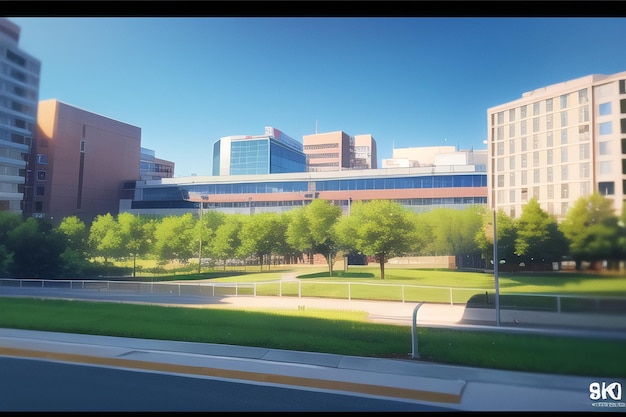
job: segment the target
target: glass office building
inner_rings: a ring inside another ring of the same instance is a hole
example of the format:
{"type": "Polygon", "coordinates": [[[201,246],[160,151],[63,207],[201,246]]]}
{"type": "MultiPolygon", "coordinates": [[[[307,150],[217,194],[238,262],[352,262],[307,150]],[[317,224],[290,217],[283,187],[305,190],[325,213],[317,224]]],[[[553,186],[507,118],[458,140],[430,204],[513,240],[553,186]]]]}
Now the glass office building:
{"type": "Polygon", "coordinates": [[[450,166],[386,169],[351,170],[347,171],[293,173],[258,175],[216,176],[199,176],[183,178],[172,178],[150,181],[139,181],[136,186],[134,200],[125,203],[126,211],[136,214],[170,215],[188,212],[196,213],[199,208],[215,210],[229,214],[237,213],[250,214],[266,211],[281,212],[304,206],[316,199],[323,199],[341,207],[346,214],[352,201],[383,199],[395,201],[416,212],[428,211],[438,207],[462,209],[470,205],[485,205],[487,201],[487,178],[485,165],[450,166]]]}
{"type": "Polygon", "coordinates": [[[301,172],[306,172],[306,158],[301,144],[273,127],[265,127],[265,135],[249,136],[231,136],[220,138],[213,146],[213,176],[239,175],[258,175],[301,172]]]}

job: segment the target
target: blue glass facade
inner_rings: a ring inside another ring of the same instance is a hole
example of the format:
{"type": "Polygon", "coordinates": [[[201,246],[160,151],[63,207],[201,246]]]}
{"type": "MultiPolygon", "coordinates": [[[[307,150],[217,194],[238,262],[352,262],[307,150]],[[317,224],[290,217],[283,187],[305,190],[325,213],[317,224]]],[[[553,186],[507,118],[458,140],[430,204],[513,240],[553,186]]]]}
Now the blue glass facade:
{"type": "Polygon", "coordinates": [[[230,169],[230,175],[261,175],[269,173],[269,139],[249,139],[247,140],[232,141],[231,146],[230,169]]]}

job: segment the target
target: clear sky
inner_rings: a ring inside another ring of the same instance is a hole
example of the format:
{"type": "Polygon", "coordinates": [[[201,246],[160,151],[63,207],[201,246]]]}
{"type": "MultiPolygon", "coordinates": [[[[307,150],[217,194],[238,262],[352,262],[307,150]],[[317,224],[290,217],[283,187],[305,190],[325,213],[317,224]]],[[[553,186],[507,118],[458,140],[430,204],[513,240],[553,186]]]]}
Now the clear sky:
{"type": "Polygon", "coordinates": [[[20,49],[41,61],[40,100],[55,98],[70,105],[142,128],[142,146],[156,151],[157,157],[176,162],[175,176],[211,175],[212,144],[222,136],[264,134],[264,126],[273,126],[300,142],[305,135],[342,130],[350,135],[371,134],[377,140],[379,160],[392,157],[392,148],[451,145],[464,149],[486,149],[487,109],[520,98],[523,92],[591,74],[610,74],[626,71],[626,18],[487,17],[483,18],[441,17],[281,17],[267,18],[245,17],[74,17],[68,18],[8,17],[21,28],[20,49]]]}

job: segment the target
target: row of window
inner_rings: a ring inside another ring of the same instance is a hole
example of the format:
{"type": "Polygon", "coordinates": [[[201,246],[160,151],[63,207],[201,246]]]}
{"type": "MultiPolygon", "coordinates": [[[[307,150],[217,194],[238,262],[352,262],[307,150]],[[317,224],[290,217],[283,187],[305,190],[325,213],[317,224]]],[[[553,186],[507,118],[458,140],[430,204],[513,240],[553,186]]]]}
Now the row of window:
{"type": "MultiPolygon", "coordinates": [[[[486,197],[452,197],[450,198],[423,198],[403,199],[391,200],[406,206],[447,206],[470,205],[479,204],[483,205],[487,203],[486,197]]],[[[255,201],[251,203],[247,202],[211,202],[203,204],[205,209],[218,209],[223,208],[227,209],[240,208],[265,207],[267,208],[276,207],[298,207],[310,204],[310,200],[287,200],[285,201],[255,201]]],[[[131,204],[131,209],[152,209],[175,208],[194,208],[198,206],[185,201],[133,201],[131,204]]],[[[348,200],[331,200],[330,203],[334,205],[346,207],[350,204],[348,200]]]]}
{"type": "MultiPolygon", "coordinates": [[[[554,102],[558,101],[560,111],[569,107],[567,106],[581,105],[589,102],[588,89],[586,88],[573,93],[564,94],[556,98],[550,98],[527,105],[523,105],[519,107],[511,109],[507,112],[509,122],[529,117],[530,115],[535,116],[545,113],[554,111],[554,102]],[[576,104],[572,103],[569,96],[573,96],[579,98],[576,104]]],[[[504,123],[505,115],[505,110],[494,114],[495,120],[492,120],[492,124],[496,124],[500,125],[504,123]]]]}

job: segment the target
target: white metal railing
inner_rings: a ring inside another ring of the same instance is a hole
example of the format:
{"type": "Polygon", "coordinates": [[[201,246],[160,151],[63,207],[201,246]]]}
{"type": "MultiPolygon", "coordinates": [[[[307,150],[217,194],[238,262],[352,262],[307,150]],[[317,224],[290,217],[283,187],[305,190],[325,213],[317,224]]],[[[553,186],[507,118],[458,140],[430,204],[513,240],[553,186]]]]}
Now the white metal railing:
{"type": "MultiPolygon", "coordinates": [[[[246,283],[236,282],[185,282],[133,281],[33,279],[0,278],[0,287],[59,289],[79,290],[105,292],[129,292],[139,294],[171,294],[191,296],[260,296],[276,296],[280,297],[291,296],[300,298],[307,297],[322,297],[351,300],[355,298],[356,288],[364,286],[376,286],[390,288],[395,288],[395,296],[379,299],[383,301],[417,302],[419,300],[407,298],[407,292],[411,289],[422,301],[433,297],[425,297],[424,291],[436,292],[441,300],[445,298],[450,305],[454,305],[454,295],[459,292],[484,293],[488,296],[490,289],[434,286],[423,286],[404,284],[399,285],[355,282],[328,282],[320,281],[308,282],[299,280],[295,282],[279,281],[250,282],[246,283]],[[305,291],[307,286],[344,286],[344,291],[330,290],[321,292],[305,291]],[[291,291],[286,295],[285,286],[290,284],[291,291]],[[277,286],[275,291],[267,290],[268,286],[277,286]],[[320,293],[330,294],[332,295],[320,295],[320,293]],[[446,297],[441,294],[446,293],[446,297]]],[[[598,306],[602,300],[614,300],[626,303],[626,298],[621,297],[550,294],[508,293],[507,295],[535,297],[553,297],[556,301],[556,311],[561,313],[563,300],[572,299],[591,300],[598,306]]],[[[457,301],[457,305],[466,303],[457,301]]]]}

